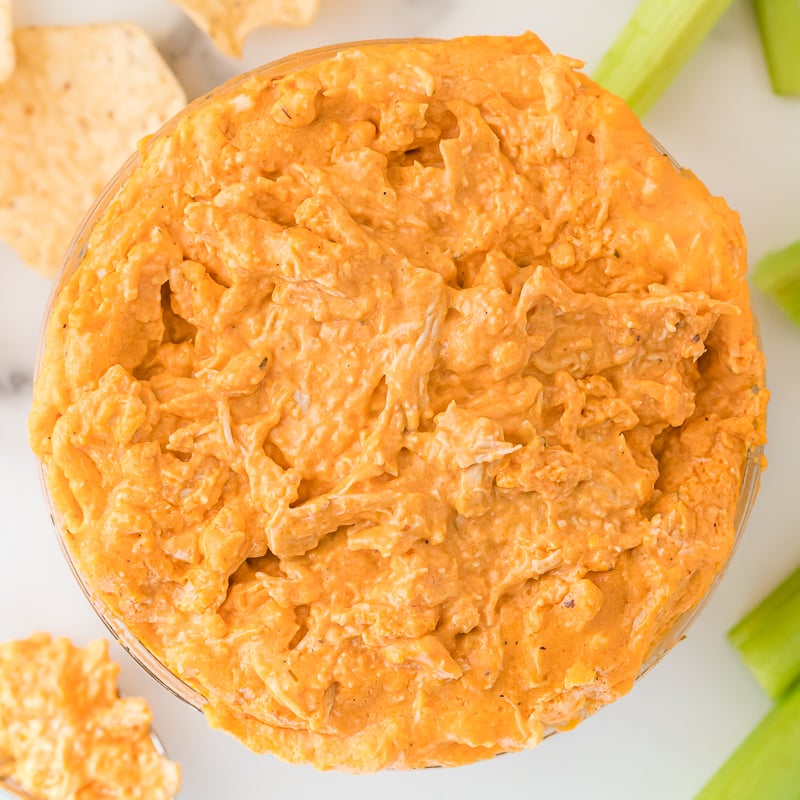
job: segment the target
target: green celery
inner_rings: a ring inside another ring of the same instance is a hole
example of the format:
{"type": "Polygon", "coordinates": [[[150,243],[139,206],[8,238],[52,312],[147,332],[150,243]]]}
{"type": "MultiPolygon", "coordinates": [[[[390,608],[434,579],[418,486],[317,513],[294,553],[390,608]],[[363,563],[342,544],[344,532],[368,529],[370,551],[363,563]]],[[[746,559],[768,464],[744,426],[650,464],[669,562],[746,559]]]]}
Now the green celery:
{"type": "Polygon", "coordinates": [[[800,324],[800,240],[782,250],[769,254],[757,263],[752,276],[753,284],[760,290],[774,299],[795,323],[800,324]]]}
{"type": "Polygon", "coordinates": [[[728,638],[758,682],[771,698],[780,697],[800,676],[800,567],[767,596],[728,632],[728,638]]]}
{"type": "Polygon", "coordinates": [[[622,97],[638,116],[647,112],[731,4],[732,0],[641,0],[630,19],[610,48],[603,57],[593,75],[595,80],[610,91],[622,97]]]}
{"type": "Polygon", "coordinates": [[[779,700],[699,793],[694,800],[800,800],[800,685],[795,685],[794,690],[779,700]]]}
{"type": "Polygon", "coordinates": [[[763,48],[774,92],[779,95],[791,96],[800,94],[800,0],[752,0],[757,20],[763,48]]]}

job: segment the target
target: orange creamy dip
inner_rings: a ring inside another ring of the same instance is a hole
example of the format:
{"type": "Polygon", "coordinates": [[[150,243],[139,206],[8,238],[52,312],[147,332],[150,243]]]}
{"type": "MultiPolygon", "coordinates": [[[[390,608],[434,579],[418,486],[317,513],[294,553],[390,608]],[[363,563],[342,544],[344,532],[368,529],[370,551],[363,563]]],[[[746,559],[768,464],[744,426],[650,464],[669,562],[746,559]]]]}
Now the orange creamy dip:
{"type": "Polygon", "coordinates": [[[517,38],[472,38],[439,43],[358,47],[280,78],[255,75],[223,90],[142,148],[141,161],[92,234],[87,252],[54,301],[31,419],[31,434],[75,560],[91,588],[168,667],[207,698],[206,717],[254,748],[293,761],[355,771],[460,764],[533,745],[551,728],[566,728],[628,691],[654,646],[679,616],[699,602],[729,554],[746,453],[764,440],[764,367],[749,311],[744,237],[737,216],[688,172],[677,172],[624,105],[528,34],[517,38]]]}
{"type": "Polygon", "coordinates": [[[119,668],[109,659],[106,641],[97,640],[84,649],[76,648],[65,637],[53,640],[46,634],[36,634],[28,639],[0,645],[0,778],[10,778],[20,787],[41,800],[170,800],[178,793],[179,767],[159,754],[150,735],[151,711],[143,698],[119,698],[116,687],[119,668]]]}

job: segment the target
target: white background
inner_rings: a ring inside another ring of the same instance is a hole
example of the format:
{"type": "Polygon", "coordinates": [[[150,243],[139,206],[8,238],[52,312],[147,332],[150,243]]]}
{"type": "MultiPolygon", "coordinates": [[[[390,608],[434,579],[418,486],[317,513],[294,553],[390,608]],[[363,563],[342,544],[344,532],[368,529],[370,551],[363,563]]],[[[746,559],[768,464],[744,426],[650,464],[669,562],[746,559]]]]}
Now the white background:
{"type": "MultiPolygon", "coordinates": [[[[328,798],[482,798],[492,794],[506,798],[645,798],[651,800],[691,798],[769,706],[724,640],[725,630],[800,561],[800,334],[766,298],[754,296],[768,359],[768,383],[773,395],[769,412],[769,467],[746,534],[721,586],[687,636],[628,696],[572,731],[549,740],[535,750],[464,768],[360,777],[319,772],[251,754],[227,735],[207,729],[203,717],[156,685],[116,644],[111,651],[122,664],[122,686],[127,693],[143,693],[154,706],[158,731],[185,772],[181,799],[202,800],[324,796],[328,798]]],[[[771,94],[749,2],[736,2],[645,121],[651,132],[741,214],[750,242],[751,260],[800,237],[800,99],[779,99],[771,94]]],[[[191,97],[239,71],[299,49],[350,39],[415,35],[448,37],[461,34],[537,32],[552,48],[585,59],[590,70],[632,10],[636,0],[321,0],[322,11],[306,30],[263,30],[250,37],[243,62],[224,59],[190,31],[181,12],[165,0],[16,0],[16,24],[57,24],[130,18],[143,24],[170,58],[191,97]]],[[[25,426],[39,322],[49,290],[47,281],[28,272],[9,249],[0,244],[0,505],[0,642],[46,629],[83,643],[106,632],[76,587],[58,549],[41,499],[35,463],[27,447],[25,426]]]]}

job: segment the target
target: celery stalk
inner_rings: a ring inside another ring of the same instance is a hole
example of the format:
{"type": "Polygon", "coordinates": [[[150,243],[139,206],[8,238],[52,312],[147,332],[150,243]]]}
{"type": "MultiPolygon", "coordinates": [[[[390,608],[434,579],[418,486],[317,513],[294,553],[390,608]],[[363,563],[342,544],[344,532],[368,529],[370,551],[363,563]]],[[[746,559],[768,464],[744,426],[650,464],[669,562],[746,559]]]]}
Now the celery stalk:
{"type": "Polygon", "coordinates": [[[795,323],[800,324],[800,240],[779,251],[769,254],[757,263],[752,276],[752,281],[757,288],[774,299],[795,323]]]}
{"type": "Polygon", "coordinates": [[[800,0],[753,0],[753,5],[758,24],[760,35],[773,89],[776,94],[788,96],[800,94],[800,0]]]}
{"type": "MultiPolygon", "coordinates": [[[[767,694],[773,698],[780,697],[800,676],[800,568],[798,568],[731,629],[728,634],[729,641],[739,652],[743,660],[767,694]]],[[[800,761],[800,741],[798,741],[798,758],[800,761]]]]}
{"type": "Polygon", "coordinates": [[[595,80],[610,91],[622,97],[637,115],[644,115],[655,102],[730,5],[733,0],[641,0],[635,11],[610,48],[603,57],[593,75],[595,80]]]}
{"type": "Polygon", "coordinates": [[[800,800],[800,685],[796,685],[792,691],[777,703],[773,707],[699,793],[694,800],[800,800]]]}

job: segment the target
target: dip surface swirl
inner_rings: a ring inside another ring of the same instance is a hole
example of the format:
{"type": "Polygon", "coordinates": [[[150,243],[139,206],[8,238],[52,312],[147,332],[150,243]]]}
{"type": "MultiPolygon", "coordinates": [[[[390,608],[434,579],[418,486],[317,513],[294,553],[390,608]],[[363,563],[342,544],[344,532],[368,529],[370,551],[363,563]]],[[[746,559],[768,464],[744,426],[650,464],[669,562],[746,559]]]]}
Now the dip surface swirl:
{"type": "Polygon", "coordinates": [[[296,762],[356,771],[459,764],[535,745],[550,728],[566,728],[628,691],[651,651],[677,618],[700,601],[729,556],[746,454],[764,441],[764,367],[749,306],[744,236],[737,216],[687,171],[676,171],[624,104],[579,73],[580,63],[549,52],[536,36],[361,46],[279,77],[253,74],[186,112],[172,129],[142,145],[140,162],[93,230],[86,253],[60,286],[49,323],[29,428],[71,551],[88,585],[169,669],[207,698],[206,717],[253,748],[296,762]]]}

